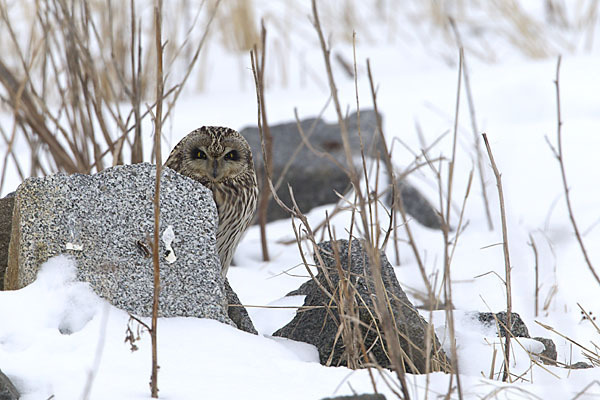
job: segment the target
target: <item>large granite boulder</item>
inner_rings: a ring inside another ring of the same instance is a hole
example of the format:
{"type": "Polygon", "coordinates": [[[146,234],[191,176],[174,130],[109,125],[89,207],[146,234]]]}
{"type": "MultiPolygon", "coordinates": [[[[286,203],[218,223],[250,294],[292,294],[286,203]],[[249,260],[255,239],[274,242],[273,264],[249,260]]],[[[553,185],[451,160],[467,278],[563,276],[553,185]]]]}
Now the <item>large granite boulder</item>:
{"type": "MultiPolygon", "coordinates": [[[[350,188],[350,181],[346,173],[328,158],[317,155],[304,144],[296,122],[291,122],[270,126],[273,148],[273,181],[275,185],[281,178],[281,184],[277,190],[277,195],[287,204],[291,204],[288,183],[293,188],[296,201],[302,212],[307,212],[318,206],[336,203],[340,200],[336,193],[345,194],[350,188]]],[[[299,122],[312,146],[319,151],[327,153],[337,160],[341,165],[346,166],[346,157],[340,134],[340,129],[337,123],[328,124],[321,119],[309,118],[299,122]]],[[[420,192],[406,181],[402,179],[400,188],[406,212],[419,222],[431,228],[440,228],[439,218],[435,209],[420,192]]],[[[374,110],[361,110],[360,115],[360,129],[366,157],[374,159],[383,153],[374,110]]],[[[251,146],[260,183],[264,174],[264,165],[258,127],[244,127],[240,132],[251,146]]],[[[349,136],[350,147],[358,168],[362,171],[361,158],[361,148],[356,113],[352,113],[346,120],[349,136]]],[[[268,221],[290,217],[272,200],[269,205],[267,216],[268,221]]]]}
{"type": "MultiPolygon", "coordinates": [[[[110,168],[95,175],[53,175],[48,177],[27,179],[17,190],[14,208],[9,262],[5,282],[7,290],[21,288],[33,281],[40,265],[51,257],[62,253],[74,256],[78,266],[78,279],[89,283],[95,292],[117,307],[139,316],[151,316],[153,286],[152,241],[154,223],[153,204],[155,181],[155,167],[149,163],[110,168]]],[[[227,313],[227,300],[215,240],[218,216],[211,192],[195,181],[167,168],[161,174],[160,253],[161,285],[159,316],[189,316],[214,319],[224,323],[233,324],[227,313]]]]}
{"type": "MultiPolygon", "coordinates": [[[[345,351],[341,338],[337,338],[340,316],[337,309],[318,284],[323,286],[330,293],[338,293],[340,280],[335,253],[342,269],[345,275],[349,273],[351,285],[356,288],[355,300],[359,307],[359,317],[361,321],[361,331],[365,347],[381,367],[391,367],[388,354],[382,345],[378,332],[381,328],[372,299],[375,293],[372,269],[369,259],[360,242],[353,240],[349,257],[348,240],[339,240],[335,242],[324,242],[319,244],[319,252],[325,264],[326,274],[321,268],[316,277],[319,284],[312,280],[305,284],[303,291],[307,293],[304,303],[292,321],[272,335],[312,344],[317,347],[321,363],[325,365],[346,365],[345,351]],[[333,246],[337,247],[334,254],[333,246]]],[[[427,345],[426,341],[428,325],[408,299],[397,280],[393,269],[381,251],[381,273],[401,346],[411,362],[404,362],[408,372],[423,373],[428,370],[433,371],[445,370],[448,365],[447,359],[435,334],[431,343],[430,366],[426,365],[427,356],[426,351],[427,345]]],[[[319,264],[315,255],[315,262],[319,264]]]]}

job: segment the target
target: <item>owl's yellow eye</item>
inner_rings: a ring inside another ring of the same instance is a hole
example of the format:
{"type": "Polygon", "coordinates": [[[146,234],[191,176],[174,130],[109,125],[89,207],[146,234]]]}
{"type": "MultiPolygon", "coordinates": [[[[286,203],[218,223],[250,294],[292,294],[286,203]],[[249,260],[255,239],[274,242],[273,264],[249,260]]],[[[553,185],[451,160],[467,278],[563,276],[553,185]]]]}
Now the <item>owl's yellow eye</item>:
{"type": "Polygon", "coordinates": [[[239,160],[239,154],[236,150],[232,150],[225,154],[224,159],[227,160],[235,161],[239,160]]]}
{"type": "Polygon", "coordinates": [[[197,158],[203,160],[207,159],[207,156],[205,152],[201,150],[198,150],[197,154],[196,155],[197,158]]]}

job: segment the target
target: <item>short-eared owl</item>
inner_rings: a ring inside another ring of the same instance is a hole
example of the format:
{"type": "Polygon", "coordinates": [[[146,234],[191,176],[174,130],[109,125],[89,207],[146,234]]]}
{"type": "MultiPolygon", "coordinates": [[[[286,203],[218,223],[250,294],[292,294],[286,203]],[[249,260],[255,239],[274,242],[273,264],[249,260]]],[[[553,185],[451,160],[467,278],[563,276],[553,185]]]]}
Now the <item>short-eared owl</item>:
{"type": "Polygon", "coordinates": [[[251,150],[246,140],[237,131],[225,127],[205,126],[191,132],[180,141],[174,148],[166,161],[165,166],[198,181],[212,191],[219,215],[219,222],[216,237],[218,251],[222,267],[222,275],[226,275],[234,253],[239,241],[251,222],[257,204],[258,190],[251,150]]]}

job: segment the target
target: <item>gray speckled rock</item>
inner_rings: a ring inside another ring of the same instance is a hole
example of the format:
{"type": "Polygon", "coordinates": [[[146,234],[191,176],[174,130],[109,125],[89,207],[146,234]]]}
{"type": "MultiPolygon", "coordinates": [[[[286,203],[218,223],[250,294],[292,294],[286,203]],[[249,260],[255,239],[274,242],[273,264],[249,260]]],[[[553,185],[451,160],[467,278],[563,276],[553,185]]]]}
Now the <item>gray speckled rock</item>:
{"type": "MultiPolygon", "coordinates": [[[[117,307],[140,316],[151,315],[153,276],[152,258],[149,254],[153,233],[153,200],[155,184],[155,167],[151,163],[112,167],[95,175],[70,175],[58,174],[43,178],[27,179],[17,190],[10,247],[11,256],[5,284],[11,289],[23,287],[33,281],[40,265],[52,256],[63,253],[72,255],[78,263],[78,279],[89,283],[96,293],[117,307]]],[[[162,172],[160,228],[161,237],[169,226],[173,226],[174,236],[172,247],[177,258],[171,265],[165,260],[166,250],[164,240],[160,242],[161,277],[160,316],[190,316],[208,318],[232,324],[227,315],[224,285],[217,253],[215,237],[218,216],[211,192],[198,183],[167,168],[162,172]]]]}
{"type": "MultiPolygon", "coordinates": [[[[348,262],[348,240],[339,240],[335,242],[324,242],[319,244],[319,249],[329,276],[330,284],[321,270],[315,278],[331,293],[336,293],[340,280],[332,246],[337,246],[342,270],[350,271],[352,284],[357,290],[356,303],[364,306],[359,308],[359,317],[363,324],[361,328],[365,346],[381,367],[391,367],[386,351],[382,347],[371,316],[375,314],[372,297],[375,291],[370,262],[360,242],[356,240],[352,242],[349,267],[348,262]]],[[[306,294],[304,305],[312,308],[300,309],[292,321],[272,335],[313,344],[317,347],[321,363],[326,365],[331,354],[331,366],[346,365],[344,346],[341,339],[335,341],[340,318],[337,308],[327,307],[332,304],[327,296],[313,280],[303,285],[303,290],[306,294]]],[[[383,283],[387,293],[402,348],[416,367],[416,371],[406,363],[407,371],[412,372],[438,371],[449,364],[436,336],[432,344],[431,363],[427,369],[426,360],[426,335],[428,325],[408,299],[397,280],[394,271],[383,252],[380,252],[383,283]]]]}

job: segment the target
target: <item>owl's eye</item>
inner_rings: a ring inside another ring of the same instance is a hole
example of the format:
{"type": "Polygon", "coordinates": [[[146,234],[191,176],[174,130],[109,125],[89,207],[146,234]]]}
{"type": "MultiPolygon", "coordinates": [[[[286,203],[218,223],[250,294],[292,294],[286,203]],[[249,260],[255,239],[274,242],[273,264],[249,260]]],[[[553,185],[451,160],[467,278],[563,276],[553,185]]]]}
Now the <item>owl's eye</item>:
{"type": "Polygon", "coordinates": [[[238,161],[240,157],[239,158],[239,154],[236,150],[232,150],[225,154],[224,158],[225,160],[238,161]]]}
{"type": "Polygon", "coordinates": [[[206,160],[207,158],[207,156],[205,152],[201,150],[198,150],[196,154],[196,158],[202,160],[206,160]]]}

